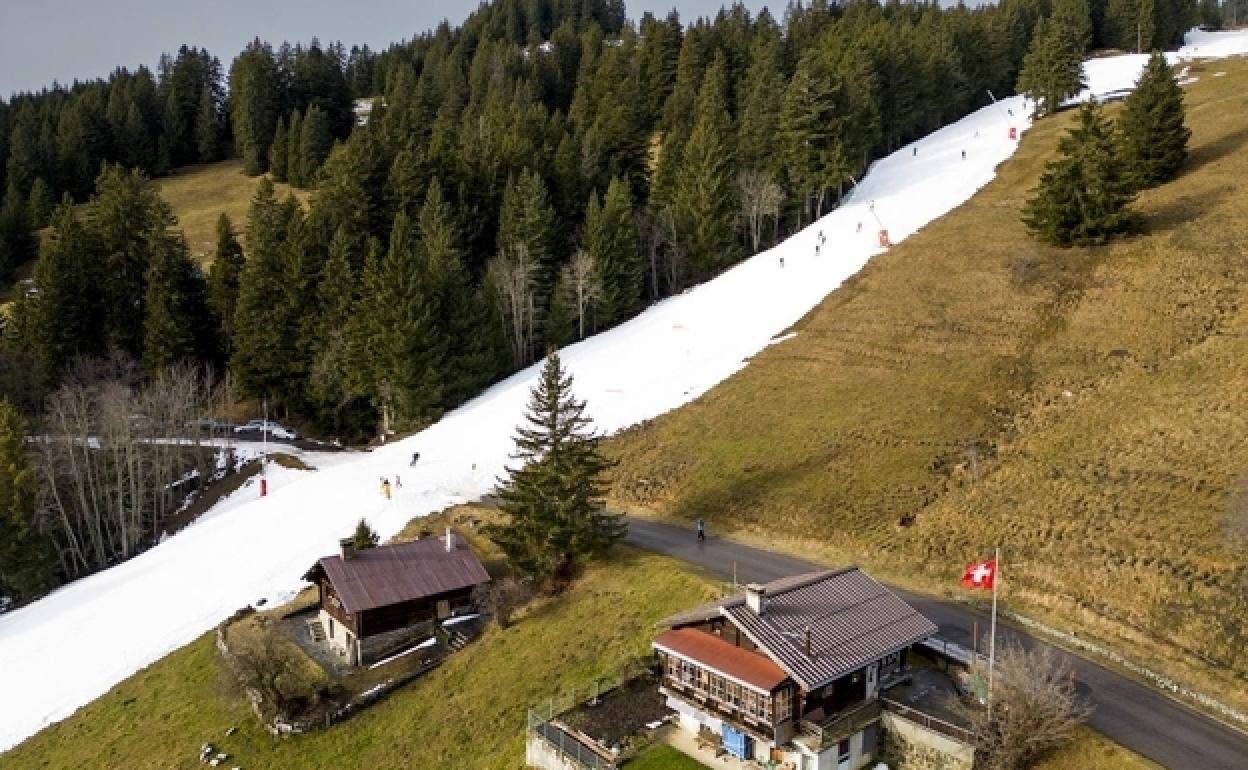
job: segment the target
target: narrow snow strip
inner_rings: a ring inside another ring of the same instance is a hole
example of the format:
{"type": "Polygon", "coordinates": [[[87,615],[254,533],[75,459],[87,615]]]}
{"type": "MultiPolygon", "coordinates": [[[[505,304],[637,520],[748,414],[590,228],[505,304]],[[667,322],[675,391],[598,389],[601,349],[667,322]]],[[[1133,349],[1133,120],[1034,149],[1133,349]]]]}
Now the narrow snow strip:
{"type": "Polygon", "coordinates": [[[404,651],[388,657],[370,665],[368,670],[372,670],[409,655],[424,649],[430,648],[436,644],[436,639],[430,638],[404,651]]]}
{"type": "MultiPolygon", "coordinates": [[[[538,373],[537,365],[510,377],[415,436],[364,455],[334,454],[315,474],[270,470],[270,495],[259,499],[257,483],[239,490],[181,533],[130,561],[66,586],[30,606],[0,616],[0,750],[4,750],[101,695],[119,681],[201,635],[241,606],[263,599],[276,604],[299,590],[303,572],[365,516],[384,538],[397,533],[408,520],[489,493],[508,460],[512,435],[538,373]],[[381,496],[381,477],[402,481],[391,501],[381,496]],[[421,453],[420,464],[408,467],[412,452],[421,453]]],[[[994,177],[994,169],[1013,154],[1017,143],[1007,133],[1028,128],[1020,97],[981,110],[876,163],[845,205],[771,250],[743,262],[712,281],[664,301],[617,328],[566,349],[562,356],[574,375],[577,395],[586,399],[599,429],[612,432],[686,404],[728,377],[880,251],[879,230],[896,243],[967,200],[994,177]]],[[[1200,51],[1248,52],[1248,32],[1198,37],[1200,51]]],[[[1093,87],[1104,90],[1089,66],[1093,87]]]]}

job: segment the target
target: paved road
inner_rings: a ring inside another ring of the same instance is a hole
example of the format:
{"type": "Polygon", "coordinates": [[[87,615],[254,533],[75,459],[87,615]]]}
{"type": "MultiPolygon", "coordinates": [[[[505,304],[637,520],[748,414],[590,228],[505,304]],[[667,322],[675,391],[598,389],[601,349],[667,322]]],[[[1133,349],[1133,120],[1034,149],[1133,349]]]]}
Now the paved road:
{"type": "MultiPolygon", "coordinates": [[[[1058,650],[1076,671],[1077,687],[1095,706],[1089,725],[1111,739],[1164,766],[1178,770],[1248,770],[1248,737],[1168,698],[1152,688],[1079,657],[1058,650]]],[[[822,567],[818,564],[714,538],[700,545],[690,529],[652,521],[630,518],[627,544],[694,563],[731,579],[734,561],[739,582],[765,581],[822,567]]],[[[965,607],[898,590],[900,595],[939,626],[942,637],[970,647],[973,624],[978,622],[981,634],[988,626],[988,617],[965,607]]],[[[1042,643],[1013,628],[998,629],[1002,638],[1010,635],[1028,645],[1042,643]]]]}

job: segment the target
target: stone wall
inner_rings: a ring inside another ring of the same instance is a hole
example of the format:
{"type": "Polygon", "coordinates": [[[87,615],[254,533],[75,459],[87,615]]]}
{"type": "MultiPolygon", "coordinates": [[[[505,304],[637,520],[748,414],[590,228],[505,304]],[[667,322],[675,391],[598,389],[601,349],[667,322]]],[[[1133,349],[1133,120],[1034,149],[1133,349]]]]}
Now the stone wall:
{"type": "Polygon", "coordinates": [[[974,751],[972,747],[935,732],[889,712],[881,714],[881,759],[895,770],[972,770],[974,762],[974,751]]]}

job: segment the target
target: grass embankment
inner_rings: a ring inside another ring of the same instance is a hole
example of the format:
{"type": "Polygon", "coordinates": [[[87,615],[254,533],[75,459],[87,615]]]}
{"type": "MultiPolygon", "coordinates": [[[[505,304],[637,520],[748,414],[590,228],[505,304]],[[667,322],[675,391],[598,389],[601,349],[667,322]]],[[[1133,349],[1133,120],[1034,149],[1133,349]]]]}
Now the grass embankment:
{"type": "Polygon", "coordinates": [[[879,257],[796,325],[797,338],[762,351],[747,368],[700,399],[608,442],[620,462],[611,494],[620,507],[672,517],[705,517],[713,528],[763,540],[785,539],[793,549],[834,562],[852,562],[929,589],[953,586],[963,564],[1003,546],[1007,605],[1078,628],[1248,709],[1242,670],[1248,663],[1230,638],[1246,617],[1231,587],[1248,566],[1248,554],[1231,549],[1221,527],[1231,491],[1248,470],[1248,245],[1248,132],[1241,119],[1248,102],[1248,62],[1240,59],[1194,65],[1187,95],[1192,155],[1180,178],[1138,199],[1149,232],[1095,250],[1059,250],[1033,242],[1020,223],[1020,209],[1071,119],[1065,114],[1039,122],[993,183],[965,205],[879,257]],[[1214,666],[1196,668],[1184,648],[1225,663],[1238,657],[1239,675],[1214,666]]]}
{"type": "MultiPolygon", "coordinates": [[[[228,160],[217,163],[184,167],[154,181],[162,198],[171,205],[193,255],[200,261],[210,257],[216,247],[216,226],[220,213],[227,213],[244,244],[248,209],[261,178],[243,175],[241,160],[228,160]]],[[[282,200],[292,189],[287,184],[275,184],[277,196],[282,200]]],[[[306,202],[310,194],[306,191],[292,190],[300,201],[306,202]]]]}
{"type": "Polygon", "coordinates": [[[610,563],[590,570],[564,597],[539,603],[508,630],[493,628],[438,669],[333,730],[280,740],[265,733],[243,701],[225,688],[211,635],[205,636],[128,679],[101,698],[0,757],[0,768],[196,768],[200,744],[207,741],[235,756],[228,762],[252,770],[323,767],[348,768],[522,768],[526,708],[613,672],[626,661],[647,653],[656,619],[714,596],[718,586],[672,561],[623,548],[610,563]],[[224,732],[233,725],[239,730],[227,739],[224,732]]]}

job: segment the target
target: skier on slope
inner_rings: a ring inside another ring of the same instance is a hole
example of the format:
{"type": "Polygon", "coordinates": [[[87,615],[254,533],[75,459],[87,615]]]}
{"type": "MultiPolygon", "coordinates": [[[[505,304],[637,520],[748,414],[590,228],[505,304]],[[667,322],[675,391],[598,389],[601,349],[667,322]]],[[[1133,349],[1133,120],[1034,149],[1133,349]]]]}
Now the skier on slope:
{"type": "Polygon", "coordinates": [[[420,457],[420,452],[414,452],[411,459],[410,464],[411,467],[415,467],[420,457]]]}
{"type": "Polygon", "coordinates": [[[384,497],[388,500],[392,499],[392,488],[389,480],[383,477],[381,481],[381,490],[384,497]]]}

